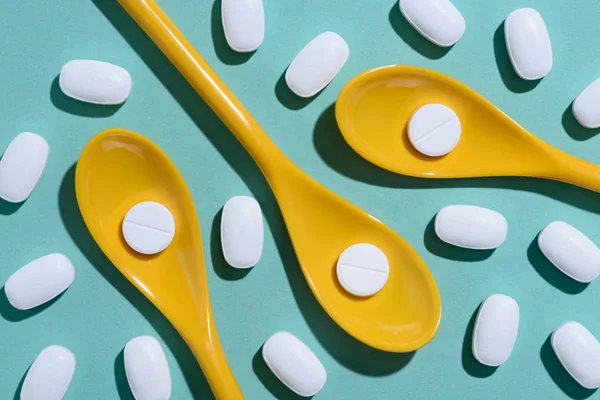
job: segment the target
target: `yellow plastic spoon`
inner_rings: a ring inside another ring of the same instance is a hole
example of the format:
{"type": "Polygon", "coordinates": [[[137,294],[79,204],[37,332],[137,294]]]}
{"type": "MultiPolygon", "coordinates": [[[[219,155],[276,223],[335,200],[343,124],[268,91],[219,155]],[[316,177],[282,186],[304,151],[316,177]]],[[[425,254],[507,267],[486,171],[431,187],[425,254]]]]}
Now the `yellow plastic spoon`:
{"type": "Polygon", "coordinates": [[[538,138],[520,126],[482,96],[464,84],[446,75],[426,68],[399,65],[377,68],[360,74],[348,82],[339,94],[336,105],[336,118],[341,131],[348,144],[365,159],[385,169],[401,174],[425,178],[457,178],[495,176],[519,176],[545,178],[566,182],[600,192],[600,167],[559,150],[538,138]],[[409,141],[406,129],[411,116],[418,108],[429,103],[441,103],[453,109],[459,117],[462,127],[462,134],[458,145],[445,157],[428,157],[418,152],[409,141]]]}
{"type": "Polygon", "coordinates": [[[95,241],[110,260],[165,316],[179,332],[197,359],[216,398],[226,400],[239,400],[244,398],[228,364],[221,346],[213,319],[210,303],[200,228],[194,204],[188,189],[178,170],[165,153],[155,144],[143,136],[131,131],[119,129],[109,129],[98,134],[86,145],[77,163],[75,181],[77,200],[84,220],[95,241]],[[125,242],[122,233],[122,220],[129,209],[136,204],[145,200],[156,201],[166,206],[172,213],[176,222],[176,233],[169,247],[159,254],[148,256],[133,251],[125,242]]]}
{"type": "Polygon", "coordinates": [[[333,320],[352,336],[370,346],[390,352],[406,352],[413,351],[427,344],[436,333],[441,315],[441,300],[434,278],[417,252],[402,238],[380,221],[322,186],[305,174],[282,153],[238,100],[163,11],[154,0],[119,0],[120,3],[156,44],[228,127],[257,163],[268,181],[279,204],[303,273],[314,295],[333,320]],[[335,275],[335,264],[340,254],[350,245],[361,242],[372,243],[385,252],[390,263],[390,275],[387,283],[381,291],[369,298],[359,298],[346,293],[339,284],[335,275]]]}

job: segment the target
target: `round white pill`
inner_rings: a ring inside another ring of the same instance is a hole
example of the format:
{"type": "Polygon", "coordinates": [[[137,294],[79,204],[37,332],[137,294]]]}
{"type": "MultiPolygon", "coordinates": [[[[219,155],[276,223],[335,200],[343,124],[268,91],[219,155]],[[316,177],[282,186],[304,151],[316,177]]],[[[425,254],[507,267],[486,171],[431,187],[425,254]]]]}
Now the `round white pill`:
{"type": "Polygon", "coordinates": [[[412,116],[408,126],[409,140],[416,149],[423,154],[434,157],[444,155],[450,152],[457,144],[460,138],[461,132],[461,125],[457,115],[453,110],[446,106],[441,104],[428,104],[418,109],[412,116]]]}
{"type": "Polygon", "coordinates": [[[340,256],[337,263],[337,276],[341,285],[345,290],[354,295],[363,297],[372,295],[378,292],[384,285],[387,281],[389,274],[389,263],[385,254],[377,247],[373,245],[364,243],[349,246],[340,256]]]}
{"type": "Polygon", "coordinates": [[[175,222],[171,213],[166,207],[159,203],[151,201],[146,201],[137,204],[129,210],[125,217],[122,225],[122,229],[125,240],[130,247],[136,251],[143,254],[155,254],[164,250],[172,241],[175,231],[175,222]]]}

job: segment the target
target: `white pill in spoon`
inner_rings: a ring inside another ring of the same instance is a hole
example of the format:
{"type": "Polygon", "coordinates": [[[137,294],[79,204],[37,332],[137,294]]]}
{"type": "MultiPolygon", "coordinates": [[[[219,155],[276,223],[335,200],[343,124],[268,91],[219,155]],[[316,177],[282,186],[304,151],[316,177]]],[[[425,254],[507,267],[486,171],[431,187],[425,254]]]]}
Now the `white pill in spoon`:
{"type": "Polygon", "coordinates": [[[163,205],[159,203],[151,201],[146,201],[137,204],[129,210],[125,217],[122,225],[122,229],[125,240],[130,247],[141,254],[156,254],[166,249],[173,239],[175,232],[175,221],[170,211],[163,205]]]}
{"type": "Polygon", "coordinates": [[[420,152],[428,156],[435,157],[444,155],[452,151],[459,141],[461,134],[461,126],[459,118],[453,110],[446,106],[441,104],[428,104],[418,109],[412,116],[409,122],[408,129],[409,139],[413,146],[420,152]]]}
{"type": "Polygon", "coordinates": [[[340,256],[337,263],[337,276],[341,285],[345,290],[354,295],[363,297],[372,295],[378,292],[385,284],[389,276],[389,262],[384,252],[374,245],[363,243],[349,246],[340,256]]]}

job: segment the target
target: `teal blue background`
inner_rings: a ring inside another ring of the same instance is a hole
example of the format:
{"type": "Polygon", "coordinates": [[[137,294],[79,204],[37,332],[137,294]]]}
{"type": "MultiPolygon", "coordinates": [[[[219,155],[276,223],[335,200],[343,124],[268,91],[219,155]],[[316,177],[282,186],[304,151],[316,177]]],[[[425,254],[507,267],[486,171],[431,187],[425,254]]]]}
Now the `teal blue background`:
{"type": "Polygon", "coordinates": [[[445,181],[421,180],[390,174],[361,159],[344,143],[334,121],[333,104],[342,85],[363,70],[387,64],[414,64],[445,72],[473,87],[517,121],[552,144],[590,161],[599,161],[600,137],[577,126],[568,107],[577,94],[600,74],[600,37],[598,30],[600,7],[595,0],[519,0],[485,1],[453,0],[468,22],[465,36],[448,52],[427,43],[402,19],[395,1],[327,0],[265,0],[267,26],[264,45],[250,57],[228,51],[221,28],[219,7],[208,0],[161,0],[162,6],[288,156],[313,177],[387,223],[410,242],[424,258],[438,281],[443,301],[443,314],[439,332],[429,345],[411,355],[383,353],[363,346],[341,331],[319,307],[302,277],[276,203],[258,169],[231,135],[114,0],[1,1],[0,148],[4,149],[19,131],[34,131],[49,140],[51,153],[47,169],[33,194],[21,207],[0,203],[0,282],[29,261],[51,252],[62,252],[73,260],[78,274],[72,287],[53,303],[27,313],[14,310],[0,292],[0,398],[18,398],[19,385],[30,363],[45,346],[56,343],[70,348],[77,357],[77,370],[65,399],[131,399],[122,367],[122,349],[131,337],[147,334],[156,335],[165,346],[173,380],[173,400],[206,399],[212,396],[200,370],[188,349],[166,320],[117,272],[92,241],[79,215],[73,188],[74,165],[83,146],[96,132],[113,126],[136,130],[158,143],[176,162],[191,189],[201,221],[210,290],[218,330],[233,370],[247,399],[296,398],[271,375],[258,353],[263,342],[277,330],[290,330],[314,350],[328,371],[328,382],[317,399],[547,399],[600,397],[578,386],[557,363],[546,338],[563,321],[575,319],[600,336],[600,289],[598,281],[586,287],[564,277],[542,257],[534,241],[538,232],[554,218],[570,222],[600,244],[600,195],[560,183],[510,178],[445,181]],[[263,260],[246,275],[227,267],[220,252],[218,212],[226,200],[233,195],[253,195],[262,204],[267,222],[263,260]],[[494,371],[478,365],[470,354],[470,331],[475,311],[482,300],[492,293],[505,293],[517,299],[521,308],[521,326],[511,360],[494,371]],[[553,45],[554,69],[538,85],[519,80],[512,70],[504,48],[501,23],[511,10],[527,6],[538,9],[546,21],[553,45]],[[312,102],[294,98],[280,78],[294,55],[313,37],[326,30],[336,31],[348,41],[352,55],[338,77],[312,102]],[[507,242],[493,253],[461,250],[442,244],[431,231],[431,219],[442,206],[454,203],[476,204],[502,212],[510,223],[507,242]],[[55,79],[65,61],[84,58],[113,62],[130,70],[134,80],[133,94],[122,107],[98,107],[72,101],[60,93],[55,79]]]}

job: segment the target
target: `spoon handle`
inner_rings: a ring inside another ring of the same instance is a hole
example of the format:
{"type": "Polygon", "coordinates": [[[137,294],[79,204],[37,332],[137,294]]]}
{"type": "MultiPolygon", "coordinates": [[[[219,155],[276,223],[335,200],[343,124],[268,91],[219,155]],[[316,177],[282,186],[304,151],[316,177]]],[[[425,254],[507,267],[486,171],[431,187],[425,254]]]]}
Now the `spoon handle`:
{"type": "Polygon", "coordinates": [[[600,166],[559,150],[555,156],[558,162],[553,175],[552,178],[556,180],[571,184],[597,192],[600,192],[600,166]]]}
{"type": "Polygon", "coordinates": [[[248,111],[203,58],[154,0],[117,0],[160,49],[235,136],[252,157],[268,180],[276,170],[281,170],[284,164],[293,164],[280,150],[264,131],[248,111]]]}

